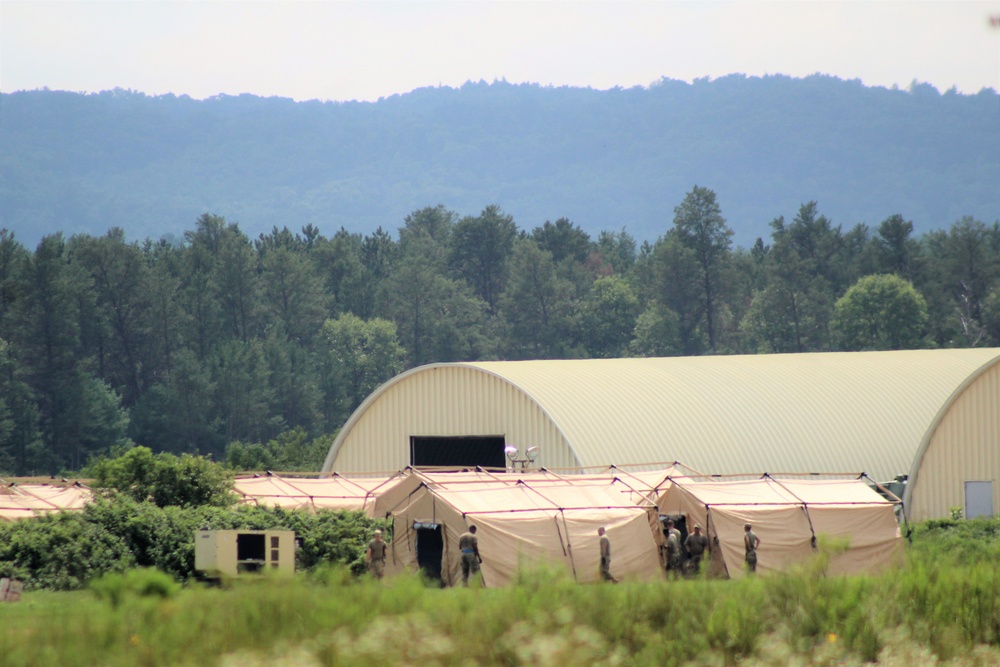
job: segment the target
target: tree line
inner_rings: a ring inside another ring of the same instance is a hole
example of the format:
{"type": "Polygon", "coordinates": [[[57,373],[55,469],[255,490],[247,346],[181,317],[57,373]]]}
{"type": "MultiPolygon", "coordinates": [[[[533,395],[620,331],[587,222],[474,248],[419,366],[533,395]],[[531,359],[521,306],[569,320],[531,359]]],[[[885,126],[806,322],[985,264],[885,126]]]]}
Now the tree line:
{"type": "Polygon", "coordinates": [[[378,385],[407,368],[438,361],[740,354],[1000,345],[1000,226],[965,216],[946,229],[915,236],[912,222],[897,213],[872,229],[860,224],[846,231],[823,215],[815,202],[804,203],[791,219],[773,219],[770,240],[759,239],[749,248],[734,247],[731,231],[711,189],[695,186],[676,207],[660,238],[640,244],[624,229],[591,236],[565,217],[525,230],[498,206],[488,205],[476,216],[461,216],[441,205],[412,211],[394,236],[381,228],[365,235],[341,230],[328,237],[311,224],[294,233],[285,227],[252,239],[221,216],[204,213],[181,241],[129,241],[118,227],[98,236],[49,234],[30,252],[7,230],[0,230],[0,473],[23,475],[79,470],[92,459],[139,444],[158,452],[205,454],[246,469],[269,462],[315,467],[332,435],[378,385]]]}

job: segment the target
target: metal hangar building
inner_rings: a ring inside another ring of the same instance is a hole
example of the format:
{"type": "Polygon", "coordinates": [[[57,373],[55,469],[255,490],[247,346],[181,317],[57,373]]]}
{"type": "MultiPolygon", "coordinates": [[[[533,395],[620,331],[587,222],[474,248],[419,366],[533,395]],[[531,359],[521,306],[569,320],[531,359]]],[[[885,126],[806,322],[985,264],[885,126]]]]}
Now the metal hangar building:
{"type": "Polygon", "coordinates": [[[664,465],[676,461],[705,474],[786,473],[864,473],[880,483],[908,477],[902,500],[909,520],[945,517],[956,506],[968,517],[998,514],[997,478],[1000,474],[1000,348],[759,355],[451,363],[420,366],[394,377],[369,396],[344,425],[326,457],[324,472],[394,471],[410,466],[509,467],[504,448],[517,447],[520,458],[514,463],[555,469],[630,464],[664,465]],[[527,463],[522,452],[537,446],[538,459],[527,463]]]}

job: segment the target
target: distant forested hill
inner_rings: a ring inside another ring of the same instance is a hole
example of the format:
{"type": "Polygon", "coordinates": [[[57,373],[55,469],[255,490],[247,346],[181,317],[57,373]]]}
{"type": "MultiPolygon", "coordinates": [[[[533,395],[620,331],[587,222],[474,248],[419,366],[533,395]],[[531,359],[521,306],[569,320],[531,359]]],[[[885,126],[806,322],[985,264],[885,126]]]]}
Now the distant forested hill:
{"type": "Polygon", "coordinates": [[[353,233],[396,228],[410,211],[439,204],[468,216],[494,203],[527,229],[564,216],[589,233],[624,228],[638,240],[656,240],[671,224],[674,209],[695,184],[713,189],[739,247],[770,236],[769,221],[779,216],[791,217],[802,203],[815,200],[834,224],[848,229],[861,222],[873,227],[896,212],[913,221],[917,232],[947,227],[966,214],[991,223],[1000,217],[1000,96],[992,89],[965,96],[918,83],[905,90],[873,88],[827,76],[751,78],[737,75],[689,84],[666,79],[648,88],[601,90],[471,82],[459,88],[428,88],[370,103],[322,103],[241,95],[199,100],[118,90],[91,95],[44,90],[0,95],[0,224],[29,246],[51,232],[102,234],[117,225],[133,240],[182,234],[206,211],[227,217],[252,237],[275,226],[298,230],[310,223],[329,235],[342,226],[353,233]]]}

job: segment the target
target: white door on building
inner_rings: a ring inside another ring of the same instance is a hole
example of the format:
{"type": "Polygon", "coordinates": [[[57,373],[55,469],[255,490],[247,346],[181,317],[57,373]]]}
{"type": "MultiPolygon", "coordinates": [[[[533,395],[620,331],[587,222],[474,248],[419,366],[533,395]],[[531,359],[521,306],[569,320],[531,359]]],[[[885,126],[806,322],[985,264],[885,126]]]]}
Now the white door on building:
{"type": "Polygon", "coordinates": [[[969,519],[980,517],[993,517],[993,494],[992,481],[965,481],[965,517],[969,519]]]}

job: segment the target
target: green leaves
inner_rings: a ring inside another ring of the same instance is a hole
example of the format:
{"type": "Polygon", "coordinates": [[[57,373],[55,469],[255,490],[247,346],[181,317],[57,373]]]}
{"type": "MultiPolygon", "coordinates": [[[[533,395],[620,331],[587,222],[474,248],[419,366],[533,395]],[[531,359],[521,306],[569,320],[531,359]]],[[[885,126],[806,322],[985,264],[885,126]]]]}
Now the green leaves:
{"type": "Polygon", "coordinates": [[[910,283],[895,275],[873,275],[861,279],[836,302],[832,328],[839,338],[843,350],[889,350],[916,349],[925,345],[925,333],[928,319],[926,302],[910,283]]]}
{"type": "Polygon", "coordinates": [[[203,457],[183,454],[179,457],[169,453],[154,454],[147,447],[134,447],[118,458],[99,460],[90,467],[94,488],[117,492],[140,502],[148,500],[159,507],[175,506],[184,507],[195,507],[205,505],[225,506],[235,501],[230,492],[233,475],[222,466],[203,457]]]}

